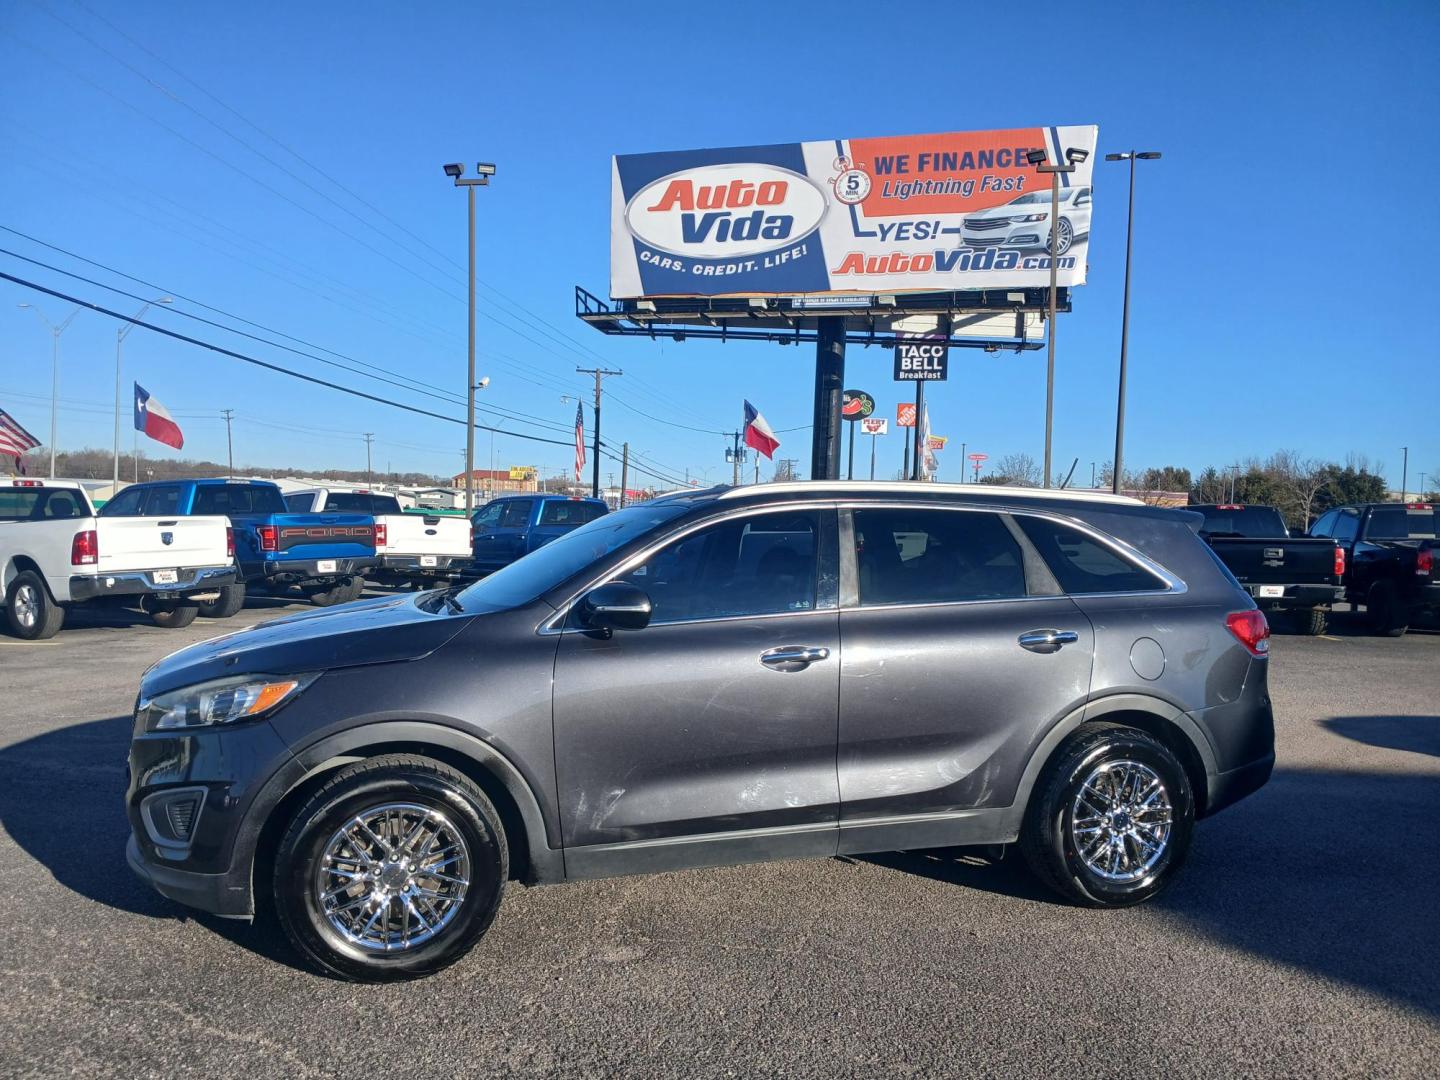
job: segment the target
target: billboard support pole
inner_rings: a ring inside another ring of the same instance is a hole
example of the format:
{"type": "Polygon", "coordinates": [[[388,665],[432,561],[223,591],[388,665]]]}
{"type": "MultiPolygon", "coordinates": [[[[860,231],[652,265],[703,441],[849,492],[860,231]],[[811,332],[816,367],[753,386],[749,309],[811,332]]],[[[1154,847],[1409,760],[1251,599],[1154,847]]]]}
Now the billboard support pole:
{"type": "Polygon", "coordinates": [[[911,464],[911,470],[909,478],[917,481],[921,479],[921,473],[924,448],[921,444],[922,436],[922,418],[924,410],[924,396],[925,380],[916,380],[916,422],[913,431],[913,450],[911,464]]]}
{"type": "Polygon", "coordinates": [[[849,423],[848,457],[847,464],[847,480],[853,480],[853,475],[855,432],[856,423],[849,423]]]}
{"type": "Polygon", "coordinates": [[[910,453],[912,438],[910,434],[902,431],[903,436],[902,440],[903,454],[902,477],[908,479],[910,474],[910,453]]]}
{"type": "Polygon", "coordinates": [[[870,470],[869,479],[873,482],[875,478],[876,448],[877,436],[871,432],[871,436],[870,470]]]}
{"type": "Polygon", "coordinates": [[[846,333],[844,317],[826,316],[818,319],[818,324],[813,421],[811,478],[815,480],[839,479],[840,453],[841,400],[843,388],[846,333]]]}

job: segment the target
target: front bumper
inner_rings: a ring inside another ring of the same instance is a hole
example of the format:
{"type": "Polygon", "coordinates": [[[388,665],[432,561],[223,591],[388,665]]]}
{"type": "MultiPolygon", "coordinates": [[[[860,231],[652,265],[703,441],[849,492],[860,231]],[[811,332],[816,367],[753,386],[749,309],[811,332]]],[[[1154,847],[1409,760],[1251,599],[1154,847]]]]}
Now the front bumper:
{"type": "Polygon", "coordinates": [[[965,246],[978,248],[989,247],[1009,247],[1021,249],[1043,249],[1048,242],[1048,234],[1046,222],[1016,224],[1004,229],[973,231],[962,227],[961,238],[965,246]]]}
{"type": "Polygon", "coordinates": [[[183,905],[220,916],[236,918],[251,918],[255,914],[248,875],[238,882],[229,873],[211,874],[194,872],[145,860],[136,836],[132,833],[127,843],[126,852],[127,863],[134,873],[163,896],[183,905]]]}
{"type": "Polygon", "coordinates": [[[1321,605],[1332,605],[1344,600],[1344,587],[1339,585],[1311,584],[1282,585],[1283,592],[1281,596],[1262,595],[1262,590],[1269,589],[1273,590],[1275,586],[1247,584],[1245,588],[1261,610],[1284,610],[1315,607],[1321,605]]]}
{"type": "Polygon", "coordinates": [[[183,596],[192,593],[210,592],[237,581],[237,572],[233,565],[216,567],[178,568],[175,583],[157,583],[154,578],[156,571],[143,571],[96,575],[78,575],[70,577],[69,586],[70,596],[73,601],[85,601],[108,596],[165,595],[183,596]]]}

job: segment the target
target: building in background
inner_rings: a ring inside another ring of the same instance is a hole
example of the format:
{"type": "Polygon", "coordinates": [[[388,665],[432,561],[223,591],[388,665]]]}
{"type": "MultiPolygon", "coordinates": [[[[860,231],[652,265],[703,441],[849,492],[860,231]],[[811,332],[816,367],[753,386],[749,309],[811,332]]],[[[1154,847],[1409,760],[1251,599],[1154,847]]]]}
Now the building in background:
{"type": "MultiPolygon", "coordinates": [[[[522,492],[534,492],[538,490],[538,469],[528,466],[518,466],[505,469],[475,469],[472,474],[476,491],[486,497],[500,494],[522,492]]],[[[464,490],[467,475],[462,472],[452,477],[451,486],[464,490]]]]}

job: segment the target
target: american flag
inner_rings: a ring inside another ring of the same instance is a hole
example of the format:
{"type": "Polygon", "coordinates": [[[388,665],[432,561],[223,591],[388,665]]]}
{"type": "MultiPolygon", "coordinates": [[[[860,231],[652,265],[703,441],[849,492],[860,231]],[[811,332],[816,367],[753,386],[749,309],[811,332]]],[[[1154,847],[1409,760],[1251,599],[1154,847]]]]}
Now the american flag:
{"type": "Polygon", "coordinates": [[[0,410],[0,454],[13,457],[17,471],[24,475],[24,469],[21,455],[27,451],[41,445],[39,441],[27,431],[4,410],[0,410]]]}
{"type": "Polygon", "coordinates": [[[577,484],[582,479],[582,471],[587,459],[586,455],[583,407],[583,403],[577,403],[577,411],[575,425],[575,477],[577,484]]]}

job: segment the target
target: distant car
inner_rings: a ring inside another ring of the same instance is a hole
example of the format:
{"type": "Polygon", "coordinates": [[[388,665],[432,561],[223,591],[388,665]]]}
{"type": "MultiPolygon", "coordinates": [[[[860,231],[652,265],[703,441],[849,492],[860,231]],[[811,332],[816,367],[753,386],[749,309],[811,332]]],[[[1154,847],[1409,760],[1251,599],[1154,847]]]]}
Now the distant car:
{"type": "MultiPolygon", "coordinates": [[[[490,927],[510,877],[534,884],[752,862],[939,847],[1015,845],[1042,882],[1075,904],[1121,908],[1149,900],[1178,874],[1197,822],[1263,786],[1275,761],[1266,620],[1194,532],[1196,516],[1111,495],[928,484],[807,482],[722,488],[666,496],[602,516],[463,589],[397,595],[279,619],[169,655],[142,674],[129,752],[128,863],[166,897],[218,914],[245,918],[271,906],[296,949],[319,969],[347,979],[382,981],[426,976],[462,957],[490,927]]],[[[1223,875],[1221,893],[1244,887],[1244,868],[1228,862],[1223,829],[1203,869],[1223,875]]]]}
{"type": "Polygon", "coordinates": [[[420,511],[405,513],[394,494],[363,489],[322,487],[285,494],[285,505],[291,512],[308,513],[356,512],[370,514],[377,525],[376,553],[380,564],[364,576],[385,585],[409,585],[428,587],[460,575],[471,563],[471,528],[463,518],[420,511]]]}
{"type": "Polygon", "coordinates": [[[1436,554],[1440,547],[1440,511],[1433,504],[1419,502],[1352,505],[1334,508],[1321,516],[1311,528],[1311,536],[1335,539],[1346,553],[1346,598],[1353,604],[1364,605],[1373,632],[1386,636],[1402,636],[1413,623],[1440,621],[1440,573],[1436,567],[1436,554]]]}
{"type": "Polygon", "coordinates": [[[1316,636],[1325,632],[1333,604],[1344,599],[1345,551],[1332,540],[1292,537],[1280,511],[1274,506],[1249,504],[1193,504],[1186,508],[1205,517],[1200,533],[1265,613],[1282,612],[1293,615],[1302,631],[1316,636]]]}
{"type": "MultiPolygon", "coordinates": [[[[1049,223],[1052,195],[1049,190],[1028,192],[1005,204],[969,214],[963,219],[961,237],[965,245],[973,247],[998,246],[1025,249],[1050,249],[1049,223]]],[[[1091,224],[1091,188],[1086,186],[1061,191],[1059,197],[1060,214],[1056,247],[1057,254],[1065,255],[1078,239],[1088,236],[1091,224]]]]}
{"type": "Polygon", "coordinates": [[[358,599],[364,588],[364,572],[377,564],[376,543],[383,539],[370,513],[289,514],[278,485],[265,480],[191,479],[133,484],[121,490],[101,511],[101,517],[127,517],[143,513],[182,516],[201,514],[224,515],[230,521],[240,581],[227,589],[212,608],[202,607],[201,614],[220,617],[232,614],[243,605],[247,587],[273,591],[297,589],[319,607],[358,599]]]}
{"type": "Polygon", "coordinates": [[[537,493],[501,496],[488,503],[472,516],[472,573],[483,574],[498,570],[566,533],[607,513],[608,508],[603,500],[537,493]]]}
{"type": "Polygon", "coordinates": [[[202,603],[216,601],[237,579],[226,519],[216,516],[178,519],[161,511],[121,521],[98,516],[82,486],[74,481],[15,479],[0,485],[0,579],[10,633],[27,640],[48,639],[61,629],[67,608],[86,602],[136,603],[161,627],[183,628],[195,619],[202,603]]]}

